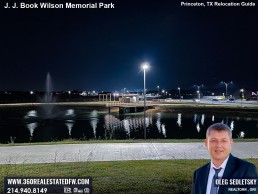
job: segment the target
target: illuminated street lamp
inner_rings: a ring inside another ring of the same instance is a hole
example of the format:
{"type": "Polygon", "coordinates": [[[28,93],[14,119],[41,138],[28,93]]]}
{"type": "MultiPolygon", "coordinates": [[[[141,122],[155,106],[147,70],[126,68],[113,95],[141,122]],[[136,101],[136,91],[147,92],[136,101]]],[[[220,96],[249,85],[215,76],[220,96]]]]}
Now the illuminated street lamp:
{"type": "Polygon", "coordinates": [[[227,96],[229,96],[227,94],[228,84],[234,83],[231,81],[227,83],[222,81],[221,83],[225,84],[226,88],[226,91],[225,96],[227,100],[227,96]]]}
{"type": "Polygon", "coordinates": [[[161,87],[157,86],[157,93],[159,96],[159,88],[161,87]]]}
{"type": "Polygon", "coordinates": [[[204,86],[202,85],[204,84],[200,85],[193,85],[198,88],[197,89],[198,98],[200,101],[200,87],[204,86]]]}
{"type": "Polygon", "coordinates": [[[241,107],[243,102],[244,96],[244,89],[240,89],[241,95],[241,107]]]}
{"type": "Polygon", "coordinates": [[[149,67],[149,63],[146,62],[142,64],[142,68],[144,72],[144,139],[146,139],[146,78],[145,73],[146,71],[149,67]]]}
{"type": "Polygon", "coordinates": [[[181,102],[181,98],[180,87],[178,87],[179,93],[179,98],[181,102]]]}
{"type": "Polygon", "coordinates": [[[240,89],[240,92],[242,93],[241,96],[243,100],[244,98],[244,89],[240,89]]]}
{"type": "Polygon", "coordinates": [[[198,90],[197,91],[199,101],[200,99],[200,86],[197,86],[198,90]]]}
{"type": "Polygon", "coordinates": [[[35,91],[30,91],[30,96],[31,94],[34,102],[35,100],[34,97],[35,99],[34,92],[35,91]]]}
{"type": "Polygon", "coordinates": [[[200,92],[201,91],[197,90],[198,98],[200,101],[200,92]]]}

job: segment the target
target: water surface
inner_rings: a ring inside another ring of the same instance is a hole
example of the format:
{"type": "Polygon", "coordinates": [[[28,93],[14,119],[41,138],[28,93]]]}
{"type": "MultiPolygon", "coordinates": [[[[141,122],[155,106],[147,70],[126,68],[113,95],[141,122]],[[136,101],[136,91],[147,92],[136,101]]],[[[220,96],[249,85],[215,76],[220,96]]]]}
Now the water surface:
{"type": "MultiPolygon", "coordinates": [[[[143,129],[144,123],[143,113],[121,115],[114,113],[109,114],[107,108],[85,107],[64,107],[54,106],[51,111],[46,114],[45,109],[41,107],[19,107],[1,108],[0,117],[0,143],[8,143],[13,141],[17,143],[26,142],[43,142],[61,140],[71,138],[80,140],[95,139],[143,139],[144,135],[143,129]]],[[[233,138],[258,138],[258,119],[254,117],[240,117],[230,113],[209,113],[195,112],[189,113],[178,111],[179,112],[167,113],[162,112],[154,113],[148,113],[146,118],[147,132],[147,138],[156,139],[204,139],[206,129],[212,124],[216,122],[222,122],[229,125],[232,130],[233,138]]]]}

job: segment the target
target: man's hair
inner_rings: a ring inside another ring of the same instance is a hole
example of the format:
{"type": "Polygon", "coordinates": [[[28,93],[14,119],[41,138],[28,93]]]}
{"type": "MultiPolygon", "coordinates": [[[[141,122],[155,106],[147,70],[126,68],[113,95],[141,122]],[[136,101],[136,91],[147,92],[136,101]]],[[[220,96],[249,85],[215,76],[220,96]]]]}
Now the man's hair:
{"type": "Polygon", "coordinates": [[[206,132],[206,137],[207,139],[210,132],[211,131],[213,130],[218,131],[227,131],[229,133],[231,140],[232,138],[232,132],[230,128],[225,124],[221,123],[216,123],[214,124],[209,127],[208,128],[206,132]]]}

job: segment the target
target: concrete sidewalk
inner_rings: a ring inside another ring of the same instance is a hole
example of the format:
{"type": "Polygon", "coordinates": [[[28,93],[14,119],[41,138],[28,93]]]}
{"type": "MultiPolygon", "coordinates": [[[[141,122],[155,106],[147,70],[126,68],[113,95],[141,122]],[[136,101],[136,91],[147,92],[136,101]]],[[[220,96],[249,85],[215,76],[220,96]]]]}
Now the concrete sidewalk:
{"type": "MultiPolygon", "coordinates": [[[[98,143],[94,144],[74,144],[52,145],[19,146],[14,146],[0,147],[0,164],[11,164],[34,163],[46,163],[69,162],[81,162],[104,161],[114,161],[137,160],[157,160],[180,159],[209,159],[209,155],[203,143],[98,143]]],[[[240,143],[235,143],[233,147],[232,154],[240,158],[258,158],[258,142],[242,142],[240,143]]]]}

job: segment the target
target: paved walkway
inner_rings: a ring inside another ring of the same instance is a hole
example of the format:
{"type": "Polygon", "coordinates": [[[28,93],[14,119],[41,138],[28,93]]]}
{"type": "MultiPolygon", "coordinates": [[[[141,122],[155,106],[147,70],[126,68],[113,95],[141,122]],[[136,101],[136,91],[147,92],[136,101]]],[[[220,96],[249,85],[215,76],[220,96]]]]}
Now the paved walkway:
{"type": "MultiPolygon", "coordinates": [[[[18,146],[14,146],[0,147],[0,164],[11,164],[34,163],[53,163],[60,162],[101,161],[113,161],[136,160],[156,160],[179,159],[208,159],[209,157],[208,152],[203,143],[101,143],[97,144],[75,144],[53,145],[18,146]]],[[[236,156],[242,158],[258,158],[258,142],[242,142],[240,143],[235,143],[232,152],[236,156]]]]}

